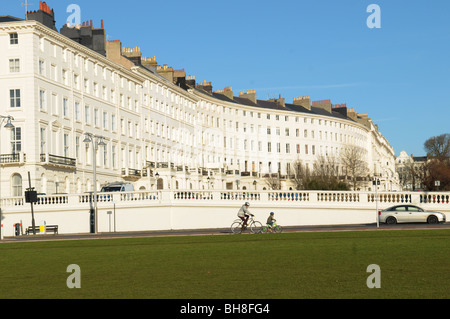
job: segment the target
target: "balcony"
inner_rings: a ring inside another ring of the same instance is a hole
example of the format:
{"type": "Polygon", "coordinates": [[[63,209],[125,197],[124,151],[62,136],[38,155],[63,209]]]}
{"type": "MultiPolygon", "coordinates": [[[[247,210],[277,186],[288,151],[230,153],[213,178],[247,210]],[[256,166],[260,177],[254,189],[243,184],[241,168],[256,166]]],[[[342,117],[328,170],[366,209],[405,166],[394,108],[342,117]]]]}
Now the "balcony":
{"type": "Polygon", "coordinates": [[[76,167],[76,160],[77,159],[60,156],[44,153],[45,154],[40,154],[40,160],[43,165],[69,169],[75,169],[76,167]]]}
{"type": "Polygon", "coordinates": [[[121,172],[122,178],[124,178],[126,180],[134,180],[134,181],[139,179],[143,176],[141,170],[132,168],[122,168],[121,172]]]}
{"type": "Polygon", "coordinates": [[[1,154],[0,157],[0,164],[3,166],[10,166],[23,165],[26,161],[26,157],[25,153],[19,152],[21,153],[7,154],[1,154]]]}

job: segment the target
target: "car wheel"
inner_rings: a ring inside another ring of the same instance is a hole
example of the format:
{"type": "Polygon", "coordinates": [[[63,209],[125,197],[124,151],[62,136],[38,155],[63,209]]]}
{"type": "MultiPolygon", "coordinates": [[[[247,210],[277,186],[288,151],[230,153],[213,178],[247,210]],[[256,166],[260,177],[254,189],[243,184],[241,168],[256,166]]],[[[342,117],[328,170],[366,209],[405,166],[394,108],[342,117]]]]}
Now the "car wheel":
{"type": "Polygon", "coordinates": [[[438,222],[439,222],[437,217],[433,215],[429,216],[427,219],[427,223],[430,224],[438,224],[438,222]]]}
{"type": "Polygon", "coordinates": [[[390,216],[386,219],[386,223],[392,225],[397,223],[397,221],[395,217],[390,216]]]}

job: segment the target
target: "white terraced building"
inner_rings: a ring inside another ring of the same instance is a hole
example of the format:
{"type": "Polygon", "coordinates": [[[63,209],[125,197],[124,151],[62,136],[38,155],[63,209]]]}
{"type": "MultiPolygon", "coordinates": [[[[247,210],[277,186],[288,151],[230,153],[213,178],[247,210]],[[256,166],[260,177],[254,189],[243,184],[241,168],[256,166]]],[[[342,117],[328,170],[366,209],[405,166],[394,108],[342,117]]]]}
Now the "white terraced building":
{"type": "MultiPolygon", "coordinates": [[[[0,181],[2,197],[21,196],[28,185],[28,171],[33,185],[39,193],[83,193],[93,190],[93,143],[84,143],[85,132],[98,136],[97,140],[106,142],[96,150],[96,188],[113,181],[126,181],[134,184],[134,189],[269,189],[264,177],[274,174],[281,179],[282,188],[287,189],[293,186],[288,177],[293,174],[292,165],[298,160],[311,169],[318,155],[337,156],[349,145],[362,149],[368,168],[368,176],[378,175],[382,177],[382,190],[394,190],[398,186],[393,148],[366,114],[359,114],[343,105],[332,105],[330,100],[311,102],[308,96],[296,98],[291,105],[281,98],[265,101],[257,99],[255,90],[249,90],[234,97],[231,87],[213,93],[211,83],[195,84],[194,78],[185,76],[184,70],[174,71],[168,67],[151,66],[155,58],[142,58],[139,48],[123,49],[119,41],[105,41],[103,28],[96,29],[90,24],[73,27],[64,26],[59,34],[44,18],[55,16],[46,6],[30,15],[27,21],[11,17],[0,17],[0,115],[13,118],[14,129],[5,128],[6,118],[1,124],[1,162],[0,181]],[[89,46],[69,33],[90,34],[92,42],[89,46]],[[100,48],[96,50],[96,32],[104,35],[100,48]]],[[[362,188],[370,191],[371,182],[362,188]]]]}

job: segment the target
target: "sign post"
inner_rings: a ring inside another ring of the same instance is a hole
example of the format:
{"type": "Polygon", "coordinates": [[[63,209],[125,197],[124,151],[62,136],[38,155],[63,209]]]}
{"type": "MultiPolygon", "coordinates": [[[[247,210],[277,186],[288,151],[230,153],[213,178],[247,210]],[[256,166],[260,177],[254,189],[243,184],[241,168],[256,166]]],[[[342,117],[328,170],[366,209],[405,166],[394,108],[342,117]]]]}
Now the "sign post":
{"type": "Polygon", "coordinates": [[[31,185],[30,173],[28,170],[29,187],[25,193],[25,200],[26,202],[30,202],[31,206],[32,221],[32,225],[33,235],[36,235],[35,223],[34,212],[33,203],[36,202],[37,202],[37,193],[31,185]]]}

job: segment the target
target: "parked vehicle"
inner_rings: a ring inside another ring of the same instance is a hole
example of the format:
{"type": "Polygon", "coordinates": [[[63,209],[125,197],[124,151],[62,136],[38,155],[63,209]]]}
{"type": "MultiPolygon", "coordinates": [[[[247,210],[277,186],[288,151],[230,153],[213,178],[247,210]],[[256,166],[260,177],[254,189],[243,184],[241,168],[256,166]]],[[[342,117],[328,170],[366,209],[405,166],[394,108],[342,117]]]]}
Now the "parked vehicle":
{"type": "Polygon", "coordinates": [[[118,182],[114,182],[116,183],[111,183],[106,185],[101,188],[101,192],[123,192],[134,191],[134,188],[132,184],[128,183],[118,182]]]}
{"type": "Polygon", "coordinates": [[[437,224],[446,222],[446,216],[444,213],[432,211],[427,211],[417,206],[413,205],[398,205],[386,209],[379,212],[379,222],[388,224],[405,223],[412,223],[416,222],[421,223],[437,224]]]}

